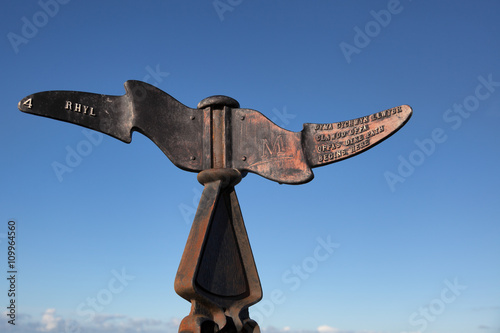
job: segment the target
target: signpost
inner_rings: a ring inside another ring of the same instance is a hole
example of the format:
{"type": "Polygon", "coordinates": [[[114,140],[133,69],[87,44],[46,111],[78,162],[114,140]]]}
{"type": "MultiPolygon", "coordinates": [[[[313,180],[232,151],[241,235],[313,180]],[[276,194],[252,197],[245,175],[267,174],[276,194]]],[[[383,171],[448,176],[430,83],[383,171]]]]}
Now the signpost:
{"type": "Polygon", "coordinates": [[[198,180],[204,187],[200,201],[175,280],[175,290],[182,297],[191,302],[191,313],[180,323],[179,332],[211,333],[216,332],[260,332],[258,324],[249,317],[248,308],[262,299],[262,289],[234,188],[249,171],[279,183],[302,184],[313,180],[312,169],[343,160],[368,150],[398,131],[411,118],[412,108],[404,105],[351,120],[324,124],[304,124],[302,132],[291,132],[276,125],[258,111],[241,108],[236,100],[225,96],[212,96],[201,101],[196,109],[187,107],[156,87],[140,81],[126,81],[126,95],[116,96],[70,91],[51,91],[36,93],[23,98],[18,106],[21,111],[72,123],[102,132],[130,144],[132,131],[139,131],[152,140],[176,166],[184,170],[198,173],[198,180]]]}

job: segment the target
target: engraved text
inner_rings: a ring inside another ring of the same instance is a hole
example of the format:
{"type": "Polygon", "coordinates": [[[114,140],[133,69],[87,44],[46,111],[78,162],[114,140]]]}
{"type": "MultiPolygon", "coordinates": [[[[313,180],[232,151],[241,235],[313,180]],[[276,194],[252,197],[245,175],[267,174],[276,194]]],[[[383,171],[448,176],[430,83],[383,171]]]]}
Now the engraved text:
{"type": "Polygon", "coordinates": [[[78,103],[74,103],[71,101],[66,101],[65,108],[67,110],[80,113],[91,116],[95,117],[96,115],[94,112],[94,108],[89,106],[78,103]]]}

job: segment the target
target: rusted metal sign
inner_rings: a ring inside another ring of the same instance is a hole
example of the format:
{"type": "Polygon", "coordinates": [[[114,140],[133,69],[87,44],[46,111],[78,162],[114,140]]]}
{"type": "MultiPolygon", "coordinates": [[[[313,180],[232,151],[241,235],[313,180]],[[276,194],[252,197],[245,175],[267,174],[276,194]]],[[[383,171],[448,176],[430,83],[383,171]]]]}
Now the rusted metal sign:
{"type": "Polygon", "coordinates": [[[180,324],[179,332],[259,332],[259,325],[249,318],[248,308],[262,298],[262,290],[234,187],[248,171],[280,183],[301,184],[313,180],[312,169],[346,159],[368,150],[398,131],[411,118],[412,108],[404,105],[351,120],[324,124],[304,124],[302,132],[291,132],[276,125],[258,111],[241,108],[236,100],[225,96],[212,96],[201,101],[196,108],[189,108],[158,88],[140,81],[126,81],[126,95],[114,96],[72,91],[51,91],[36,93],[23,98],[18,106],[21,111],[73,123],[102,132],[130,144],[132,131],[141,132],[153,141],[175,165],[184,170],[198,173],[198,181],[205,186],[175,280],[175,291],[192,304],[191,312],[180,324]]]}

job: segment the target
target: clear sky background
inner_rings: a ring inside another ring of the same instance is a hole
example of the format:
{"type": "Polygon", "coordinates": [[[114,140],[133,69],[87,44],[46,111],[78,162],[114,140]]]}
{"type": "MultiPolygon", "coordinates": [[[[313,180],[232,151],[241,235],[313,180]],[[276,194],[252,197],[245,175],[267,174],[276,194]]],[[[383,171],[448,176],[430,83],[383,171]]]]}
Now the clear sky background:
{"type": "MultiPolygon", "coordinates": [[[[192,108],[209,95],[222,94],[238,99],[242,107],[256,109],[284,128],[300,132],[303,123],[327,123],[353,119],[407,103],[415,112],[407,125],[382,144],[354,158],[314,170],[315,180],[302,186],[280,185],[250,173],[236,188],[265,296],[250,312],[265,332],[375,333],[428,332],[481,333],[500,332],[500,228],[498,123],[500,119],[500,2],[492,1],[383,0],[379,1],[113,1],[35,1],[3,1],[0,16],[1,79],[0,184],[0,276],[7,276],[6,234],[8,220],[16,220],[18,231],[17,315],[15,328],[1,315],[0,332],[176,332],[179,321],[189,313],[190,304],[173,292],[174,279],[202,188],[194,174],[177,169],[150,140],[136,132],[130,145],[71,124],[22,113],[17,108],[18,100],[32,93],[49,90],[73,90],[115,95],[124,95],[123,83],[130,78],[151,83],[192,108]],[[68,153],[90,147],[92,151],[68,164],[68,153]],[[58,162],[72,170],[58,175],[53,168],[58,162]],[[324,242],[338,244],[333,249],[318,248],[324,242]]],[[[0,285],[1,312],[6,312],[8,283],[4,277],[0,285]]]]}

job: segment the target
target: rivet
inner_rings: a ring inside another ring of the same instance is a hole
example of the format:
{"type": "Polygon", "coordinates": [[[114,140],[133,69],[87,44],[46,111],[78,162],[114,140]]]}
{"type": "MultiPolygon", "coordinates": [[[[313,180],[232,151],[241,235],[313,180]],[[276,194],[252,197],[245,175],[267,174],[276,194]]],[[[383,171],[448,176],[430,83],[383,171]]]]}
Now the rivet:
{"type": "Polygon", "coordinates": [[[243,160],[241,161],[246,161],[247,157],[245,156],[244,155],[241,159],[243,160]]]}
{"type": "Polygon", "coordinates": [[[193,120],[195,119],[195,116],[191,115],[193,116],[190,116],[190,119],[193,120]]]}
{"type": "Polygon", "coordinates": [[[195,156],[191,156],[190,159],[192,160],[196,160],[196,157],[195,156]]]}
{"type": "Polygon", "coordinates": [[[240,118],[241,120],[245,120],[245,116],[243,114],[240,118]]]}

